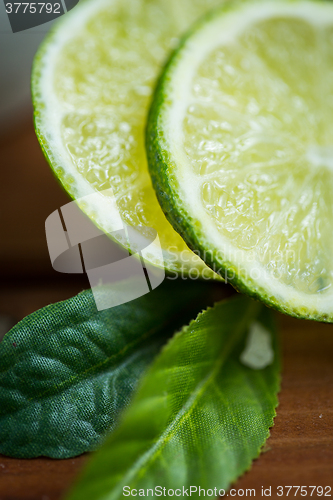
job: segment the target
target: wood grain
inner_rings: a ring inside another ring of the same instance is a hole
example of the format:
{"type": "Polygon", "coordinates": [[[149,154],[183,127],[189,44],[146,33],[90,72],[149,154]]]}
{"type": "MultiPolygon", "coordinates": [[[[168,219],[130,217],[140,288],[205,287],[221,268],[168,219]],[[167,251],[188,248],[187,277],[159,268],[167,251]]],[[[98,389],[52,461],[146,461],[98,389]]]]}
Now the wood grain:
{"type": "MultiPolygon", "coordinates": [[[[279,315],[283,348],[283,380],[276,420],[268,444],[269,449],[256,460],[252,468],[235,484],[233,488],[255,488],[257,497],[261,497],[261,487],[272,487],[272,498],[278,499],[275,488],[280,485],[329,485],[333,488],[333,325],[327,325],[295,320],[279,315]]],[[[68,298],[88,286],[87,278],[56,274],[52,269],[48,257],[45,238],[44,223],[47,216],[69,200],[52,176],[40,151],[30,122],[15,134],[0,143],[2,181],[0,185],[1,213],[0,226],[1,241],[0,250],[0,314],[8,314],[17,321],[26,315],[49,303],[68,298]]],[[[49,459],[19,460],[0,457],[0,500],[59,500],[81,469],[87,457],[83,456],[74,459],[59,461],[49,459]]]]}

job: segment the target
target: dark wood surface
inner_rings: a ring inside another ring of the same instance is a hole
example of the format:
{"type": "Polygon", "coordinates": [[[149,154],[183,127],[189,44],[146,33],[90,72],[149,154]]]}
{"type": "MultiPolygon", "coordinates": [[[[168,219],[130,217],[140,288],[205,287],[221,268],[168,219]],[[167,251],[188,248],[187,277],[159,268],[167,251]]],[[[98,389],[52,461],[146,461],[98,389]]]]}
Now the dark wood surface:
{"type": "MultiPolygon", "coordinates": [[[[277,486],[331,486],[333,495],[333,326],[296,320],[279,315],[283,355],[283,379],[277,416],[265,451],[253,466],[233,487],[239,489],[256,489],[256,497],[261,497],[261,487],[272,487],[271,498],[282,498],[277,495],[277,486]]],[[[0,156],[2,180],[0,184],[1,213],[0,224],[1,243],[0,248],[0,315],[8,315],[17,321],[33,311],[50,303],[67,298],[89,286],[85,278],[58,274],[53,271],[49,262],[44,227],[46,216],[69,201],[55,180],[41,154],[30,123],[19,129],[0,141],[0,156]]],[[[74,459],[59,461],[48,459],[22,460],[0,457],[0,500],[55,500],[61,498],[82,467],[87,457],[83,456],[74,459]]]]}

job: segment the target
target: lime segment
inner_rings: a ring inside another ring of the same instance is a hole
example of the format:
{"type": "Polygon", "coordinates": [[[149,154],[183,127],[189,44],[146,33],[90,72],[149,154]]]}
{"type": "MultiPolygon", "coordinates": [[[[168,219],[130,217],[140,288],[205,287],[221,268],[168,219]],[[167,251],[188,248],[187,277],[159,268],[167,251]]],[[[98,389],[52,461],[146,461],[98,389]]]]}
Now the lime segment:
{"type": "Polygon", "coordinates": [[[37,135],[48,160],[63,186],[93,221],[106,232],[114,231],[113,220],[118,217],[108,209],[110,204],[105,199],[107,189],[115,196],[123,221],[129,225],[151,227],[157,230],[163,251],[164,263],[160,261],[157,252],[151,256],[151,262],[159,266],[164,265],[168,270],[187,273],[194,268],[199,274],[206,273],[207,277],[215,276],[196,255],[190,251],[180,236],[174,230],[165,217],[157,201],[148,172],[144,143],[144,131],[148,106],[159,70],[171,48],[175,45],[177,38],[192,22],[217,3],[217,0],[91,0],[83,2],[64,17],[44,43],[36,57],[33,73],[33,95],[37,135]],[[93,206],[80,204],[80,198],[96,192],[100,193],[99,202],[93,206]]]}
{"type": "Polygon", "coordinates": [[[333,16],[333,4],[326,2],[276,0],[272,2],[231,2],[202,21],[183,42],[170,61],[160,82],[151,110],[147,137],[151,172],[160,202],[172,223],[191,248],[197,248],[205,262],[239,289],[283,311],[296,316],[329,321],[333,320],[333,16]]]}

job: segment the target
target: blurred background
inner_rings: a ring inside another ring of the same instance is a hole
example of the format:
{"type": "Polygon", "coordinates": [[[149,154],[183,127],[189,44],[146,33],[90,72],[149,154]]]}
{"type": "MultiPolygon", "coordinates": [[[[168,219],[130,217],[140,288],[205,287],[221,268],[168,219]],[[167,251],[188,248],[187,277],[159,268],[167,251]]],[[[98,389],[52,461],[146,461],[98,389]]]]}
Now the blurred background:
{"type": "Polygon", "coordinates": [[[43,156],[34,132],[30,91],[30,78],[33,59],[39,45],[53,25],[52,21],[37,27],[13,34],[5,9],[5,2],[0,2],[0,159],[1,171],[0,196],[0,338],[11,322],[16,322],[29,313],[49,303],[70,297],[89,286],[87,278],[83,275],[67,275],[58,273],[53,270],[49,258],[45,234],[45,219],[54,211],[70,200],[54,178],[43,156]]]}

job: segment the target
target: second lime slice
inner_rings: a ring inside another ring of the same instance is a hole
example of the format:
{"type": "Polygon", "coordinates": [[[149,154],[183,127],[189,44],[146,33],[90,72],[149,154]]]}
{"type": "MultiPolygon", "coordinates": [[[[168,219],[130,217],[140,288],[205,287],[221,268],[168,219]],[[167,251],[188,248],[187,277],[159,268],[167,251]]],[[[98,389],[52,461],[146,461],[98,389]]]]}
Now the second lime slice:
{"type": "Polygon", "coordinates": [[[327,321],[333,321],[333,11],[332,2],[279,0],[275,1],[231,1],[200,23],[184,41],[169,63],[160,82],[151,111],[147,137],[151,172],[159,200],[170,221],[191,248],[197,249],[206,263],[228,280],[238,289],[282,311],[295,316],[327,321]]]}

